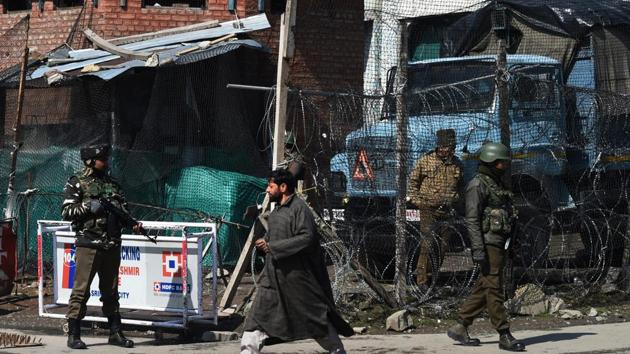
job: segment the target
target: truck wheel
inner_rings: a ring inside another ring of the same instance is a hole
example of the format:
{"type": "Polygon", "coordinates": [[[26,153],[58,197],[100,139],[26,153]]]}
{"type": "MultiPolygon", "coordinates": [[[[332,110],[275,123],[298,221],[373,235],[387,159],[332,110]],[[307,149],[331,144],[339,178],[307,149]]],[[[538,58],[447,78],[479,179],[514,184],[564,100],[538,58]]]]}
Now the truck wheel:
{"type": "Polygon", "coordinates": [[[628,188],[628,177],[624,171],[618,170],[607,170],[603,169],[591,173],[590,178],[592,189],[590,204],[595,204],[596,207],[611,210],[621,210],[625,209],[627,204],[625,199],[628,188]]]}
{"type": "Polygon", "coordinates": [[[551,210],[551,204],[548,195],[545,191],[541,182],[530,176],[526,175],[514,175],[512,178],[512,188],[514,195],[514,204],[519,210],[524,209],[534,210],[541,213],[550,212],[551,210]]]}

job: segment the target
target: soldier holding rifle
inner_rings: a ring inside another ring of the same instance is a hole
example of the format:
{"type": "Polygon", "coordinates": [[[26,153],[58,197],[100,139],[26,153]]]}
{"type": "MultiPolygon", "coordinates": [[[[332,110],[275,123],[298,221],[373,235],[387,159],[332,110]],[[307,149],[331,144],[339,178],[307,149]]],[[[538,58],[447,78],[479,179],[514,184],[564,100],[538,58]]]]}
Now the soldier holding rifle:
{"type": "Polygon", "coordinates": [[[119,311],[118,279],[121,256],[121,231],[123,226],[132,226],[134,232],[143,234],[142,224],[137,222],[132,223],[107,209],[99,199],[105,198],[109,207],[114,207],[126,213],[126,201],[119,185],[108,173],[109,146],[91,146],[81,149],[81,158],[85,165],[83,170],[70,178],[64,187],[64,200],[62,206],[62,215],[64,220],[71,221],[76,232],[75,276],[66,317],[68,321],[68,335],[67,346],[73,349],[85,349],[86,345],[80,338],[81,320],[85,317],[90,293],[90,285],[95,275],[99,274],[99,286],[101,297],[103,314],[107,317],[110,330],[108,344],[129,348],[134,347],[134,342],[126,338],[121,329],[121,317],[119,311]]]}

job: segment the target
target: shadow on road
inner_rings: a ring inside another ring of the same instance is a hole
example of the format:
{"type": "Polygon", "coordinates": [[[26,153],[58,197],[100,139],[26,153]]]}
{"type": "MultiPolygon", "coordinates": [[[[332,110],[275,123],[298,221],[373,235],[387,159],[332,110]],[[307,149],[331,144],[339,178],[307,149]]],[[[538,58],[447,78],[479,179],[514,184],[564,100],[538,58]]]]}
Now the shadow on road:
{"type": "Polygon", "coordinates": [[[560,333],[551,333],[533,337],[525,338],[521,341],[526,345],[530,345],[549,342],[553,342],[573,340],[577,339],[583,336],[596,335],[596,333],[589,332],[585,332],[567,333],[562,332],[560,333]]]}
{"type": "MultiPolygon", "coordinates": [[[[550,342],[554,342],[574,340],[579,338],[583,336],[591,335],[595,335],[598,333],[586,332],[579,332],[575,333],[551,333],[533,337],[525,338],[520,339],[526,346],[531,345],[550,342]]],[[[498,340],[493,341],[485,341],[481,344],[498,344],[498,340]]]]}

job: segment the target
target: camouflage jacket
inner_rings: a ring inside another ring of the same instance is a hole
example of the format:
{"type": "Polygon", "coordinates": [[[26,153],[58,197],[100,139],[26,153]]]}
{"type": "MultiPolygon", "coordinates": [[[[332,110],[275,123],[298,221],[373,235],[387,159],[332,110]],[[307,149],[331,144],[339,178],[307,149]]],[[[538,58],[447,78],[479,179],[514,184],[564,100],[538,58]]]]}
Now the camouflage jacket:
{"type": "Polygon", "coordinates": [[[101,216],[94,215],[90,209],[90,199],[108,198],[113,204],[126,210],[127,204],[119,184],[110,175],[96,174],[92,168],[87,168],[69,178],[64,188],[64,200],[62,206],[62,216],[64,220],[71,221],[77,234],[76,246],[104,249],[108,249],[121,245],[121,224],[114,216],[105,214],[101,216]]]}
{"type": "Polygon", "coordinates": [[[408,187],[408,196],[411,202],[419,208],[424,209],[434,209],[443,206],[450,207],[454,207],[459,200],[461,192],[463,188],[463,170],[461,162],[456,156],[450,161],[444,161],[436,156],[435,150],[421,157],[417,162],[410,176],[408,187]]]}

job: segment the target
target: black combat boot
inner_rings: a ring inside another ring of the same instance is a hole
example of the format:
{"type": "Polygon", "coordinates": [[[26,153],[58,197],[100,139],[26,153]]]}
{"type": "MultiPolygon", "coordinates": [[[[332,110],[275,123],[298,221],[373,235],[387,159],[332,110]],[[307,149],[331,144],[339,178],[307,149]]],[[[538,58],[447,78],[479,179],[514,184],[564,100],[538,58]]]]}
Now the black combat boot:
{"type": "Polygon", "coordinates": [[[108,321],[110,329],[110,333],[108,341],[109,344],[127,348],[131,348],[134,347],[134,342],[126,338],[122,332],[121,327],[121,318],[119,314],[115,314],[117,315],[108,316],[108,321]]]}
{"type": "Polygon", "coordinates": [[[504,350],[513,351],[525,351],[525,345],[520,341],[514,338],[508,329],[499,331],[500,336],[499,343],[499,348],[504,350]]]}
{"type": "Polygon", "coordinates": [[[462,345],[469,346],[480,346],[480,340],[476,338],[471,338],[468,333],[467,327],[460,323],[450,327],[446,334],[452,339],[458,342],[462,345]]]}
{"type": "Polygon", "coordinates": [[[68,333],[67,346],[72,349],[87,349],[86,344],[81,340],[80,335],[80,327],[81,321],[77,319],[68,319],[68,333]]]}

